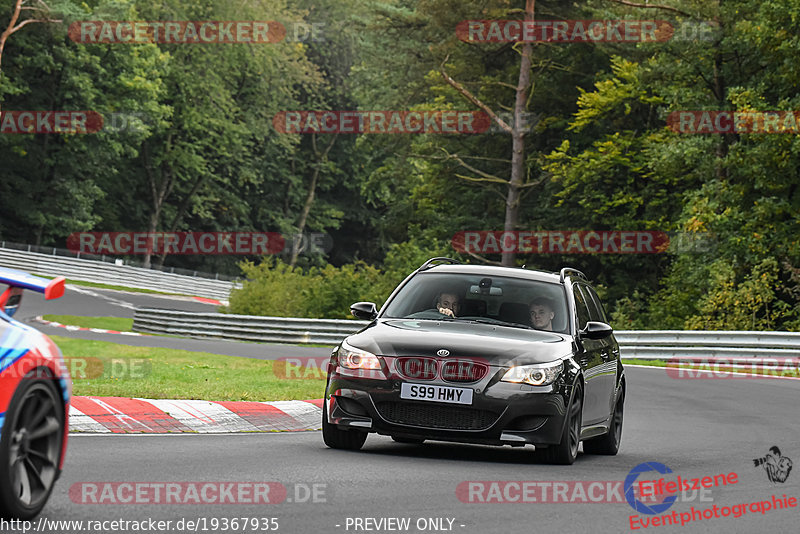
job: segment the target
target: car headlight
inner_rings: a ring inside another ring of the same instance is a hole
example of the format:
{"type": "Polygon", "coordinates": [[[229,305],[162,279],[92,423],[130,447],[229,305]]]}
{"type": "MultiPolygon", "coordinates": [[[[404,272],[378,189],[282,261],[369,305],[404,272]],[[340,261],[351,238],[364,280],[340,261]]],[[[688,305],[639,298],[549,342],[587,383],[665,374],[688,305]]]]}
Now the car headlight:
{"type": "Polygon", "coordinates": [[[338,362],[342,367],[353,370],[362,369],[381,369],[381,364],[377,356],[369,352],[351,346],[343,342],[340,347],[337,356],[338,362]]]}
{"type": "Polygon", "coordinates": [[[551,384],[556,380],[563,370],[563,361],[559,361],[550,363],[510,367],[501,380],[505,382],[522,383],[537,386],[542,386],[551,384]]]}

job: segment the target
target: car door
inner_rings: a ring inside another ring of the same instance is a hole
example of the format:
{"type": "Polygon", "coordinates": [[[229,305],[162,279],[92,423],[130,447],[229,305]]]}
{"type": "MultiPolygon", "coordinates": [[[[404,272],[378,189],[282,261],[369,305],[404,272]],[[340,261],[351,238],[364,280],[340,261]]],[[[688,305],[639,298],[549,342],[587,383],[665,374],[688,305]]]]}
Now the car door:
{"type": "MultiPolygon", "coordinates": [[[[578,351],[575,359],[582,369],[585,383],[583,417],[583,425],[593,424],[603,421],[608,417],[607,402],[602,381],[603,361],[602,353],[604,345],[600,340],[579,339],[578,346],[578,351]]],[[[586,327],[586,323],[591,320],[589,305],[579,283],[572,283],[572,289],[575,306],[575,323],[579,332],[586,327]]]]}
{"type": "MultiPolygon", "coordinates": [[[[619,347],[613,335],[596,341],[599,345],[599,350],[602,361],[596,380],[598,384],[599,400],[605,407],[605,417],[609,416],[613,406],[619,358],[619,347]]],[[[590,320],[608,323],[607,316],[599,298],[593,288],[581,283],[581,289],[584,294],[589,310],[590,320]]]]}

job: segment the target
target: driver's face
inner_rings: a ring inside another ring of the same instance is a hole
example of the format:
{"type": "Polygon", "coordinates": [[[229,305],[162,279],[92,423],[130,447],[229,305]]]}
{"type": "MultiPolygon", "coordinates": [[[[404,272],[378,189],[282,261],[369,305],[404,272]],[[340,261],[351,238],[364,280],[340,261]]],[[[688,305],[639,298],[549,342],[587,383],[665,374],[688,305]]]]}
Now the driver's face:
{"type": "Polygon", "coordinates": [[[552,320],[554,317],[554,313],[548,306],[542,305],[535,305],[530,308],[530,315],[533,326],[539,329],[552,329],[552,320]]]}
{"type": "Polygon", "coordinates": [[[442,308],[446,308],[451,310],[457,314],[460,310],[460,300],[457,295],[444,293],[440,297],[438,307],[442,308]]]}

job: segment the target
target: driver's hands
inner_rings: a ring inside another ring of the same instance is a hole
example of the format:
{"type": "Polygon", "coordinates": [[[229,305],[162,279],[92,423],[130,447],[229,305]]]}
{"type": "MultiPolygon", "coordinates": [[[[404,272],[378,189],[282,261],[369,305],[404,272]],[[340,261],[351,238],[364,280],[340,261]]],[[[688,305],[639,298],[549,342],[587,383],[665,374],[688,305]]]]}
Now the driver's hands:
{"type": "Polygon", "coordinates": [[[451,309],[442,307],[438,308],[439,313],[440,313],[447,316],[455,318],[455,314],[454,313],[451,309]]]}

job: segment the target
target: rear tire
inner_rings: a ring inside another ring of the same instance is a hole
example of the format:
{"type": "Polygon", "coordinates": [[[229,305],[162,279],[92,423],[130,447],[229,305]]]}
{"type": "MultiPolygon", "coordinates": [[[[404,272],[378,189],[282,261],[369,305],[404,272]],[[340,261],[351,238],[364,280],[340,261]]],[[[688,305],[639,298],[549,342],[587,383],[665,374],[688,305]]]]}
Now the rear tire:
{"type": "Polygon", "coordinates": [[[565,423],[561,438],[561,442],[557,445],[553,445],[542,450],[538,455],[546,462],[551,464],[566,465],[572,465],[577,457],[580,440],[580,434],[582,423],[582,387],[577,385],[573,393],[573,397],[569,406],[565,423]]]}
{"type": "Polygon", "coordinates": [[[322,425],[322,430],[324,443],[329,447],[334,449],[349,450],[359,450],[365,442],[368,433],[354,430],[341,430],[327,421],[327,400],[323,404],[322,425]]]}
{"type": "Polygon", "coordinates": [[[58,478],[65,427],[64,407],[51,378],[41,379],[24,378],[15,392],[7,411],[0,440],[0,517],[7,519],[29,520],[39,514],[46,503],[58,478]]]}
{"type": "Polygon", "coordinates": [[[609,429],[607,433],[599,437],[584,441],[584,452],[588,454],[603,455],[616,455],[619,449],[621,443],[624,406],[624,393],[621,391],[611,418],[609,429]]]}

